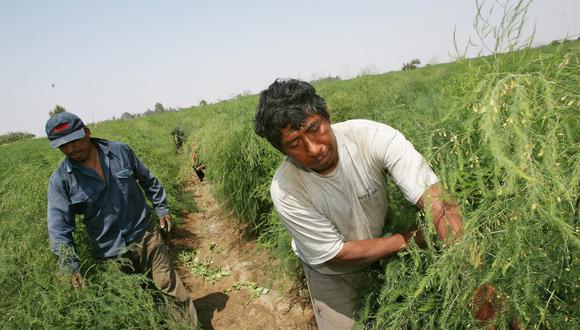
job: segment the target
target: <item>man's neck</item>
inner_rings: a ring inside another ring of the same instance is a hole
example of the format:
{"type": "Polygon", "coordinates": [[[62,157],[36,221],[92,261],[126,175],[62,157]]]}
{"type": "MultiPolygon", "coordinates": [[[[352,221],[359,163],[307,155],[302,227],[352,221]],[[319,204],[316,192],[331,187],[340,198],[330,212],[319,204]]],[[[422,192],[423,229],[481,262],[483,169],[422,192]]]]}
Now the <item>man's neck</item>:
{"type": "Polygon", "coordinates": [[[96,172],[99,176],[99,177],[104,178],[104,174],[101,167],[100,163],[100,159],[98,149],[99,149],[97,145],[93,142],[91,142],[89,152],[89,156],[86,161],[84,161],[81,165],[84,167],[89,168],[96,172]]]}

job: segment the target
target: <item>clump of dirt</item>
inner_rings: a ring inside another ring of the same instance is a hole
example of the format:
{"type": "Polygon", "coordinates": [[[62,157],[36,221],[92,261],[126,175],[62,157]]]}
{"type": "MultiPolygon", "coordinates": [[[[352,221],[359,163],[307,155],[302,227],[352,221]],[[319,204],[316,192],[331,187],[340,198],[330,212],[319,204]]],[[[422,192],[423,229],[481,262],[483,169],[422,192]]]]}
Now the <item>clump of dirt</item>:
{"type": "Polygon", "coordinates": [[[315,320],[309,304],[299,303],[305,301],[296,296],[296,289],[278,266],[279,261],[270,257],[266,251],[257,249],[254,242],[244,239],[244,228],[237,223],[233,214],[217,202],[210,193],[211,184],[192,179],[188,188],[200,209],[197,213],[183,214],[185,221],[174,230],[168,243],[175,255],[177,269],[184,283],[193,296],[200,322],[205,329],[316,329],[315,320]]]}

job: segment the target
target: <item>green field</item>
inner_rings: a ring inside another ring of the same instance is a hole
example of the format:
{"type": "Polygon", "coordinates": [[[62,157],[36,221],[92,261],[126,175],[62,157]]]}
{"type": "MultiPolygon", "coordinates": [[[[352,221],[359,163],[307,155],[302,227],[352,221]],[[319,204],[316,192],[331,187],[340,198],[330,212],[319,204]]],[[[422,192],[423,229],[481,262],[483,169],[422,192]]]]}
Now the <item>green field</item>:
{"type": "MultiPolygon", "coordinates": [[[[472,303],[473,290],[486,282],[497,288],[498,301],[502,301],[496,325],[506,329],[514,318],[525,328],[568,329],[580,324],[578,248],[580,177],[580,41],[507,54],[426,67],[410,71],[363,76],[350,80],[325,79],[313,83],[330,106],[333,122],[362,117],[386,123],[402,131],[426,157],[453,196],[459,201],[465,224],[465,234],[454,246],[444,246],[435,238],[432,227],[425,225],[429,249],[414,248],[385,262],[382,289],[368,296],[358,326],[377,329],[476,328],[472,303]]],[[[63,156],[49,147],[45,139],[33,139],[0,146],[0,328],[171,328],[188,327],[156,307],[156,296],[142,287],[145,277],[123,275],[114,263],[95,265],[83,243],[78,244],[89,288],[75,291],[59,276],[55,257],[50,253],[46,227],[46,190],[49,176],[63,156]]],[[[168,189],[170,209],[178,219],[180,212],[197,208],[180,190],[191,173],[189,147],[195,141],[218,199],[234,210],[253,238],[284,261],[285,270],[296,273],[297,260],[290,251],[289,239],[270,204],[269,182],[282,156],[253,133],[253,118],[258,96],[252,95],[208,105],[136,119],[108,121],[90,125],[94,136],[127,142],[168,189]],[[188,141],[181,152],[177,152],[169,134],[178,125],[187,133],[188,141]]],[[[397,231],[416,223],[427,223],[390,183],[390,231],[397,231]]],[[[82,226],[78,226],[77,242],[82,242],[82,226]]]]}

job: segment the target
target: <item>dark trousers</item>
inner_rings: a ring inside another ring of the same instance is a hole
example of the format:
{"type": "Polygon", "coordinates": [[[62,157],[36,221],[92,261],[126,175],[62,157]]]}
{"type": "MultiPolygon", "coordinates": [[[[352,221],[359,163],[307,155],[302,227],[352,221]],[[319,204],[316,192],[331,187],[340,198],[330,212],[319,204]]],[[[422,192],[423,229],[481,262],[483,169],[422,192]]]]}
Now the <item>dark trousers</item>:
{"type": "Polygon", "coordinates": [[[175,302],[180,308],[184,315],[197,325],[197,315],[195,307],[188,291],[183,284],[176,271],[170,257],[169,250],[156,226],[152,224],[142,237],[129,244],[128,251],[123,255],[131,261],[136,271],[140,273],[145,273],[153,282],[158,289],[165,295],[173,298],[175,302]]]}

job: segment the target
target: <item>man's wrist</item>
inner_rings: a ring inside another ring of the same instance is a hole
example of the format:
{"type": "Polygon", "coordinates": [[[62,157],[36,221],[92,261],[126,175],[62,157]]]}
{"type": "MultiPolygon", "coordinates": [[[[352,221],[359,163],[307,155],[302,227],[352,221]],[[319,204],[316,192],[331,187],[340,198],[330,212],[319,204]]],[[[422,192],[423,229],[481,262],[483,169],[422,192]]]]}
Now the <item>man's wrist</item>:
{"type": "Polygon", "coordinates": [[[156,213],[159,219],[160,218],[171,214],[168,208],[161,208],[157,210],[156,209],[156,213]]]}
{"type": "Polygon", "coordinates": [[[399,251],[404,250],[408,248],[408,243],[409,239],[411,239],[413,235],[412,236],[412,232],[409,232],[405,234],[407,235],[400,234],[396,234],[399,236],[400,247],[399,251]]]}
{"type": "Polygon", "coordinates": [[[394,234],[386,238],[389,242],[391,253],[396,253],[403,250],[407,248],[407,239],[404,234],[398,233],[399,234],[394,234]]]}

